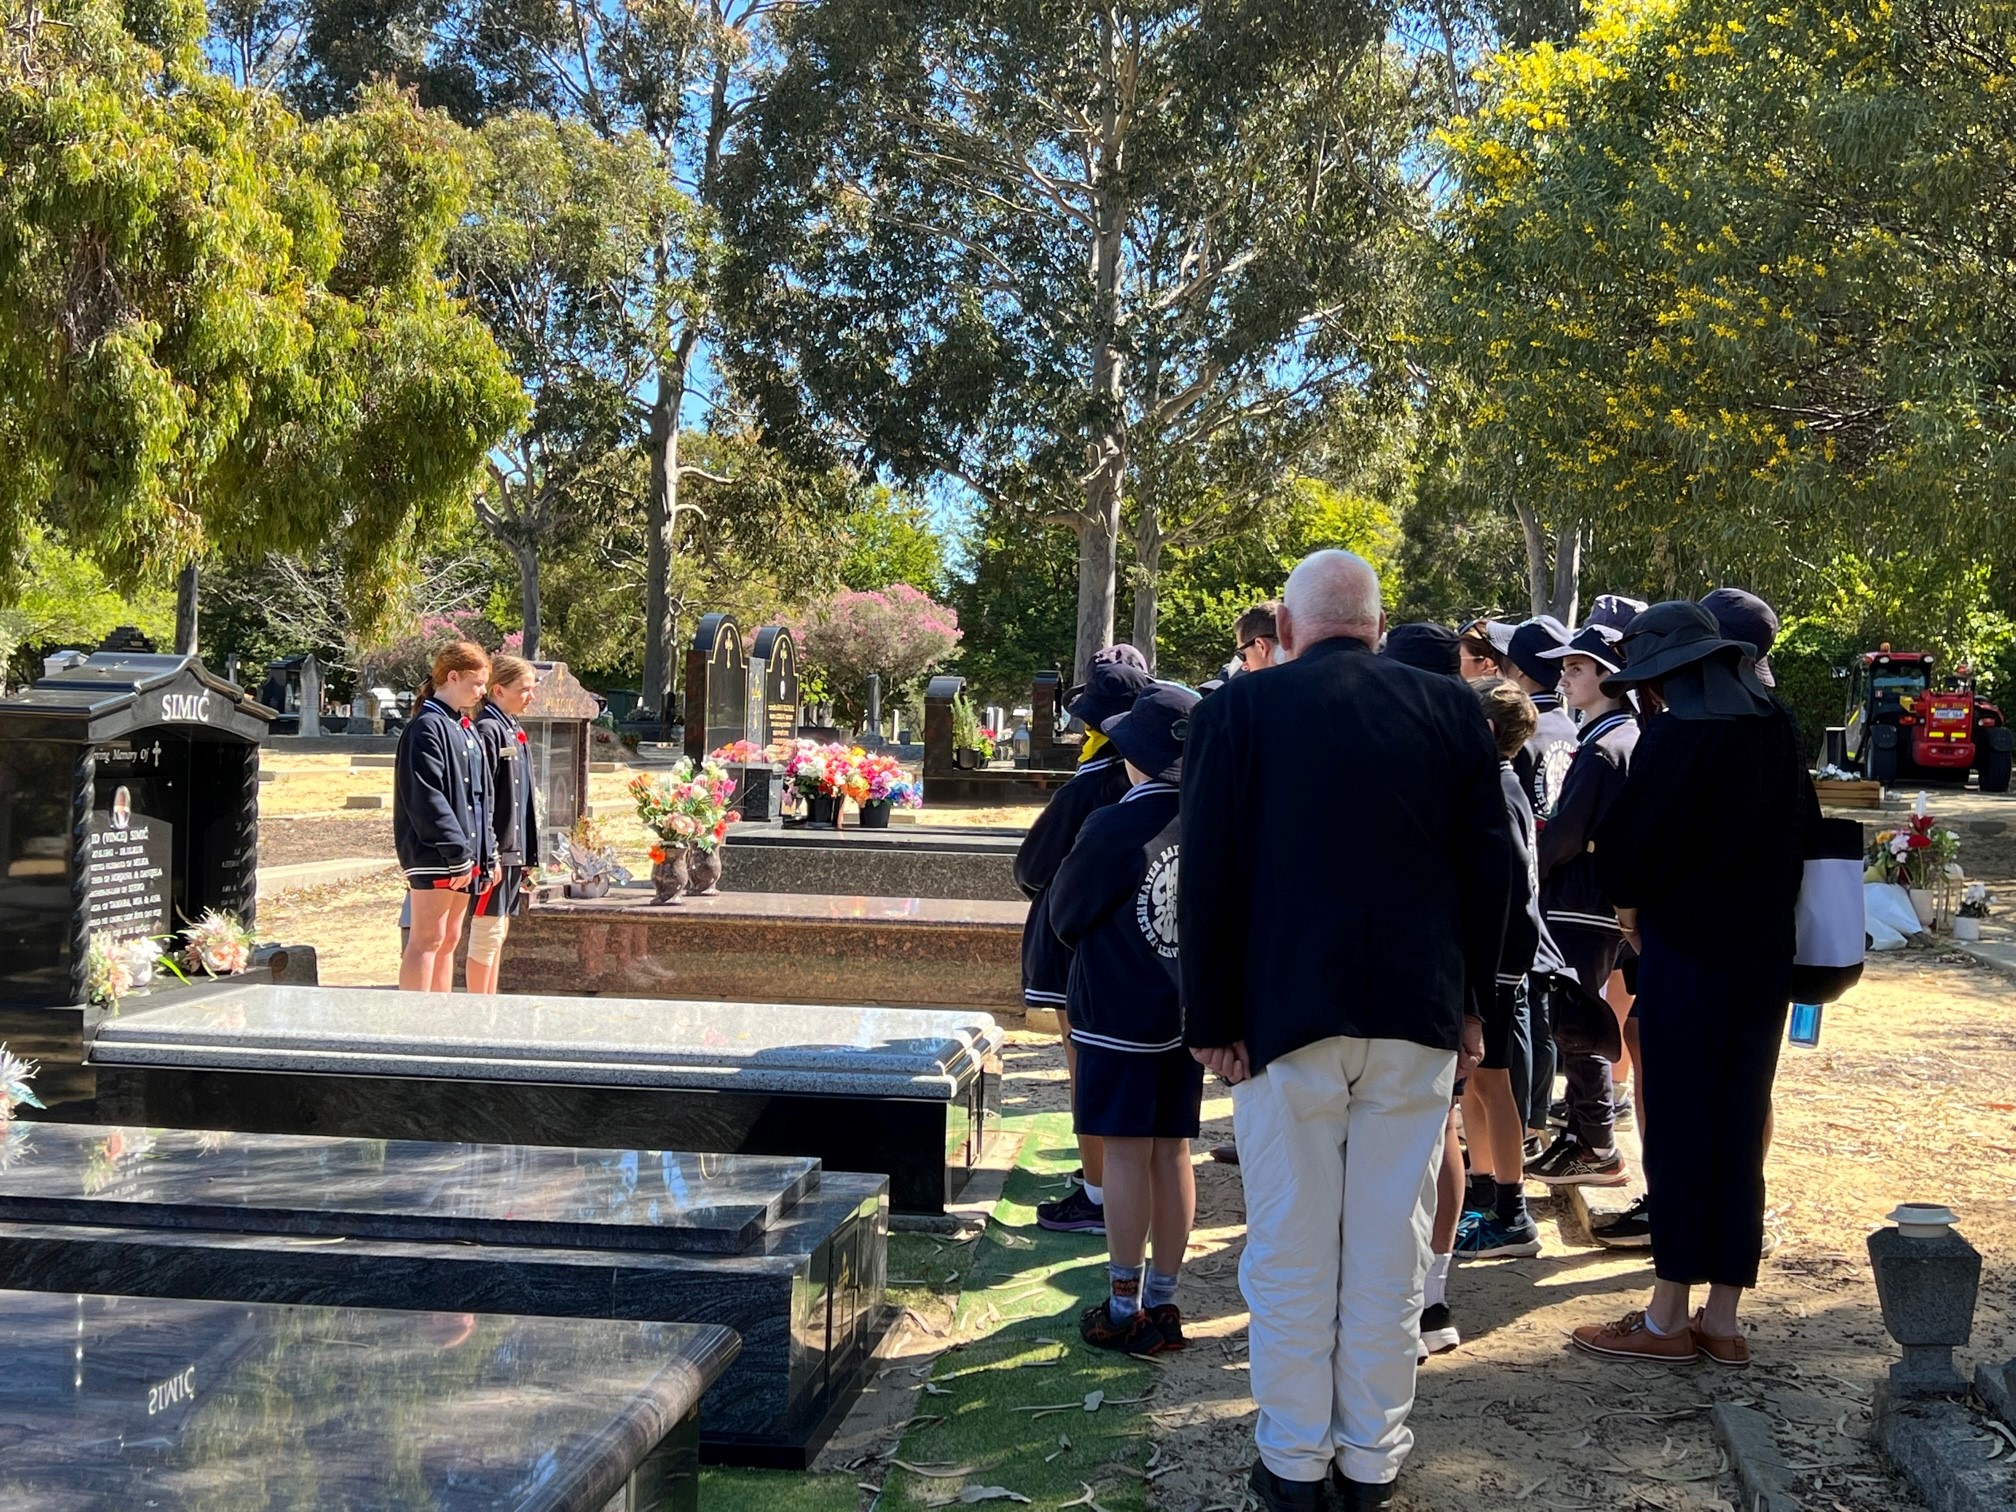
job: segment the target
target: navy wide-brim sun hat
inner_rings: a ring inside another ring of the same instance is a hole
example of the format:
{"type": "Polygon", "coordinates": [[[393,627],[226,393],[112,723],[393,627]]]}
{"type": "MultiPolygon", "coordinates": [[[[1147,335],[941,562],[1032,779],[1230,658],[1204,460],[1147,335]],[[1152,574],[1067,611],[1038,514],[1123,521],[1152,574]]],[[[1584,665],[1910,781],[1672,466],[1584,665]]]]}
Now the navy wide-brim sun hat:
{"type": "Polygon", "coordinates": [[[1602,690],[1613,697],[1690,665],[1713,657],[1726,656],[1733,665],[1752,656],[1752,646],[1723,637],[1713,616],[1699,604],[1679,599],[1655,604],[1632,620],[1618,646],[1625,656],[1625,667],[1603,679],[1602,690]]]}
{"type": "Polygon", "coordinates": [[[1179,782],[1190,717],[1200,699],[1194,691],[1176,684],[1156,683],[1138,696],[1129,711],[1115,716],[1099,726],[1123,759],[1156,781],[1179,782]]]}
{"type": "Polygon", "coordinates": [[[1091,729],[1101,729],[1107,721],[1127,711],[1143,691],[1153,685],[1153,680],[1146,671],[1126,662],[1094,663],[1088,670],[1087,681],[1071,691],[1067,705],[1068,713],[1091,729]]]}

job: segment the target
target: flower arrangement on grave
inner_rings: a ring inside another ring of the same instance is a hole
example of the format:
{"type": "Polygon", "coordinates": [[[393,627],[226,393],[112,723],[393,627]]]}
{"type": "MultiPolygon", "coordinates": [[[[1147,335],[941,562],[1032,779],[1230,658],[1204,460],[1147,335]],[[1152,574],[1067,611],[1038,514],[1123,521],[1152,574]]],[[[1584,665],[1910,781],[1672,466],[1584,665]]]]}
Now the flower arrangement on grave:
{"type": "Polygon", "coordinates": [[[1994,897],[1983,882],[1975,881],[1967,884],[1962,893],[1957,912],[1958,917],[1978,920],[1988,918],[1994,897]]]}
{"type": "Polygon", "coordinates": [[[599,820],[585,814],[577,819],[567,835],[560,838],[556,846],[558,876],[574,886],[592,890],[592,895],[599,896],[611,885],[631,881],[631,873],[619,863],[616,849],[599,820]]]}
{"type": "Polygon", "coordinates": [[[710,754],[707,761],[724,766],[780,764],[790,748],[778,745],[765,746],[743,739],[725,744],[710,754]]]}
{"type": "Polygon", "coordinates": [[[85,990],[88,1002],[115,1009],[119,1001],[134,986],[125,943],[94,932],[90,938],[86,955],[85,990]]]}
{"type": "Polygon", "coordinates": [[[867,782],[861,771],[862,750],[838,744],[819,745],[808,741],[799,741],[793,747],[785,763],[786,776],[803,796],[810,797],[841,798],[854,797],[858,803],[867,790],[867,782]]]}
{"type": "Polygon", "coordinates": [[[1865,880],[1897,884],[1908,889],[1930,890],[1944,881],[1958,879],[1958,834],[1935,823],[1925,794],[1919,793],[1910,820],[1905,825],[1879,832],[1866,853],[1865,880]]]}
{"type": "Polygon", "coordinates": [[[4,1043],[0,1043],[0,1126],[5,1126],[11,1121],[13,1110],[18,1104],[40,1109],[44,1107],[29,1085],[38,1070],[36,1063],[19,1056],[8,1050],[4,1043]]]}
{"type": "Polygon", "coordinates": [[[705,855],[724,842],[728,827],[741,818],[729,805],[737,786],[722,766],[710,758],[696,767],[690,758],[681,761],[665,775],[640,774],[632,779],[628,789],[642,823],[660,840],[651,853],[654,864],[662,863],[670,849],[689,847],[705,855]]]}
{"type": "Polygon", "coordinates": [[[893,757],[878,753],[861,756],[859,766],[867,787],[866,802],[889,802],[893,807],[922,808],[922,785],[893,757]]]}
{"type": "Polygon", "coordinates": [[[251,932],[233,915],[211,908],[183,931],[184,944],[180,954],[180,964],[191,972],[200,971],[211,977],[229,976],[246,970],[250,965],[254,941],[251,932]]]}

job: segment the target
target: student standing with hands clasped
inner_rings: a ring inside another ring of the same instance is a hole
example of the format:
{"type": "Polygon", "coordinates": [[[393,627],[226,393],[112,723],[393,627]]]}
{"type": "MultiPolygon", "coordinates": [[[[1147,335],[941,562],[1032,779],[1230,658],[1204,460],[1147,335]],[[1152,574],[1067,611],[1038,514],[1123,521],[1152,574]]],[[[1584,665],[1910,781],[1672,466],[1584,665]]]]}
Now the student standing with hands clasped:
{"type": "Polygon", "coordinates": [[[511,918],[524,907],[523,877],[527,869],[538,867],[538,836],[528,738],[519,722],[536,696],[538,680],[534,665],[516,656],[500,655],[492,661],[487,693],[474,719],[474,730],[483,746],[492,782],[491,828],[495,839],[497,868],[493,881],[476,889],[471,923],[467,967],[468,991],[493,995],[497,990],[502,950],[511,918]]]}
{"type": "Polygon", "coordinates": [[[396,757],[393,823],[395,848],[409,887],[412,926],[400,971],[400,990],[452,992],[455,950],[473,893],[492,877],[496,852],[490,812],[491,776],[471,715],[485,694],[490,668],[488,653],[472,642],[453,642],[435,654],[430,676],[422,682],[414,715],[402,731],[396,757]]]}
{"type": "Polygon", "coordinates": [[[1072,1109],[1078,1132],[1101,1139],[1105,1163],[1105,1224],[1109,1253],[1110,1296],[1081,1317],[1081,1335],[1093,1346],[1147,1356],[1186,1345],[1174,1296],[1196,1209],[1190,1142],[1200,1131],[1203,1067],[1185,1050],[1176,976],[1176,892],[1182,758],[1196,693],[1156,683],[1102,728],[1124,763],[1132,786],[1122,799],[1088,818],[1048,893],[1049,920],[1060,941],[1074,951],[1068,987],[1070,1035],[1078,1050],[1072,1109]]]}

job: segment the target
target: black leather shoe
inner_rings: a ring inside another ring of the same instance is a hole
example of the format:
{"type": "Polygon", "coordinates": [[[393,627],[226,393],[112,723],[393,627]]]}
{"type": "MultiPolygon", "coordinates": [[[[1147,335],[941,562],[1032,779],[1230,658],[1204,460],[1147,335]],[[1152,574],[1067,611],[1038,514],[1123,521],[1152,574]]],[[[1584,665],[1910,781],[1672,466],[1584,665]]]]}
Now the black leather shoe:
{"type": "Polygon", "coordinates": [[[1348,1478],[1333,1465],[1330,1482],[1335,1498],[1336,1512],[1373,1512],[1390,1506],[1396,1493],[1396,1482],[1368,1483],[1348,1478]]]}
{"type": "Polygon", "coordinates": [[[1266,1512],[1327,1512],[1323,1481],[1288,1481],[1277,1476],[1256,1458],[1250,1473],[1249,1484],[1266,1512]]]}

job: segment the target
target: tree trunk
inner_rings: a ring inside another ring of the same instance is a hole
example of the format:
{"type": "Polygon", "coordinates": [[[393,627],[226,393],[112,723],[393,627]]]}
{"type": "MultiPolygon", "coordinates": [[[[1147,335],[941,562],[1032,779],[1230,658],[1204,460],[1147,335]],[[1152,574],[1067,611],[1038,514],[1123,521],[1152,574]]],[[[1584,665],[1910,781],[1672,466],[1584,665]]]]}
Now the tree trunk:
{"type": "Polygon", "coordinates": [[[513,553],[519,570],[521,589],[522,656],[529,661],[538,661],[542,634],[541,577],[537,551],[529,545],[513,544],[513,553]]]}
{"type": "Polygon", "coordinates": [[[1146,657],[1151,673],[1157,665],[1156,647],[1159,615],[1159,576],[1163,545],[1157,513],[1152,504],[1144,501],[1139,504],[1140,518],[1135,531],[1136,576],[1134,586],[1132,643],[1146,657]]]}
{"type": "Polygon", "coordinates": [[[199,620],[199,598],[200,574],[198,564],[193,559],[183,566],[178,575],[174,650],[177,655],[195,655],[197,651],[199,620]]]}
{"type": "Polygon", "coordinates": [[[676,380],[672,360],[661,366],[658,395],[652,406],[649,435],[650,483],[647,504],[646,607],[640,713],[648,711],[670,724],[676,655],[676,626],[670,591],[670,569],[676,550],[678,463],[678,408],[684,384],[676,380]]]}
{"type": "Polygon", "coordinates": [[[1096,652],[1111,643],[1115,616],[1117,552],[1127,456],[1127,432],[1123,390],[1125,356],[1119,326],[1119,293],[1124,270],[1125,193],[1123,188],[1124,148],[1121,121],[1118,16],[1110,6],[1100,16],[1101,76],[1101,134],[1093,177],[1095,232],[1090,263],[1093,287],[1093,343],[1089,413],[1091,421],[1083,518],[1079,530],[1079,589],[1075,675],[1082,681],[1096,652]]]}
{"type": "Polygon", "coordinates": [[[1521,525],[1526,549],[1530,614],[1536,617],[1549,611],[1551,581],[1545,536],[1537,514],[1522,500],[1514,498],[1513,507],[1521,525]]]}
{"type": "Polygon", "coordinates": [[[1587,531],[1580,523],[1563,525],[1557,533],[1554,557],[1552,590],[1546,610],[1565,626],[1573,627],[1577,621],[1579,601],[1579,575],[1587,531]]]}

